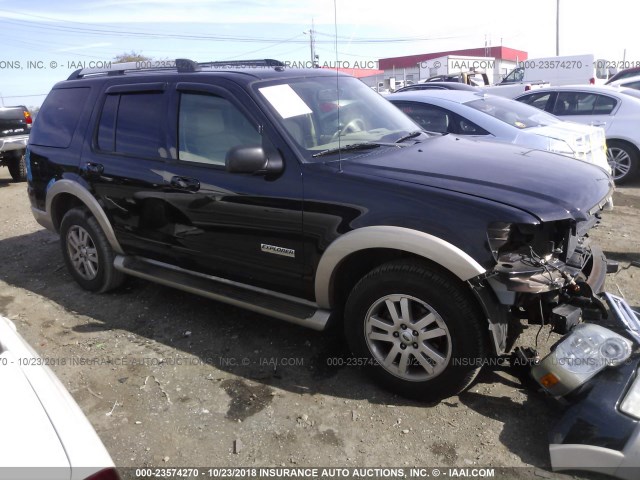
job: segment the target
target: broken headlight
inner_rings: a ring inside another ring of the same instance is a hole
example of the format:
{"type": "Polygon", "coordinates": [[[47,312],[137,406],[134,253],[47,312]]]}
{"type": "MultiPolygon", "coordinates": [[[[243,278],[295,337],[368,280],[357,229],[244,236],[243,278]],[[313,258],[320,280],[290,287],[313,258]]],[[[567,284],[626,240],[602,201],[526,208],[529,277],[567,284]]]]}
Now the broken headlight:
{"type": "Polygon", "coordinates": [[[536,381],[553,395],[558,397],[566,395],[585,383],[599,372],[608,366],[616,366],[628,359],[631,353],[632,345],[630,341],[618,334],[601,326],[593,324],[581,324],[574,328],[571,333],[558,344],[554,351],[549,354],[537,365],[532,368],[532,374],[536,381]]]}
{"type": "Polygon", "coordinates": [[[487,232],[487,236],[490,249],[495,259],[497,259],[500,248],[508,243],[511,231],[512,224],[503,222],[492,222],[488,227],[487,232]]]}

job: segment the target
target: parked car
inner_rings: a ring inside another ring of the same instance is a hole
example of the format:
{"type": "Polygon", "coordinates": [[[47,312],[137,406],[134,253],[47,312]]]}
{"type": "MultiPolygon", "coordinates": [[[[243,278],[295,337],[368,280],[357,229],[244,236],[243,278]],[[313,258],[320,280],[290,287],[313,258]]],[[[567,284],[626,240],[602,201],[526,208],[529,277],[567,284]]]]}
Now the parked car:
{"type": "Polygon", "coordinates": [[[453,74],[446,74],[429,77],[429,78],[423,81],[423,83],[438,82],[449,82],[460,83],[476,87],[492,85],[491,84],[486,73],[474,72],[461,72],[453,74]]]}
{"type": "Polygon", "coordinates": [[[5,478],[39,478],[74,480],[120,480],[112,460],[95,431],[72,397],[43,359],[22,338],[11,320],[0,316],[0,383],[2,390],[0,397],[0,423],[2,427],[0,438],[0,477],[5,478]]]}
{"type": "Polygon", "coordinates": [[[640,67],[632,67],[618,72],[607,80],[606,85],[608,85],[623,79],[640,75],[640,67]]]}
{"type": "Polygon", "coordinates": [[[612,87],[617,87],[628,88],[636,90],[640,90],[640,72],[638,75],[626,77],[609,83],[607,84],[612,87]]]}
{"type": "Polygon", "coordinates": [[[428,82],[415,84],[396,90],[397,93],[408,91],[435,90],[461,90],[481,93],[482,91],[480,88],[458,82],[446,81],[430,81],[428,82]]]}
{"type": "Polygon", "coordinates": [[[634,178],[638,171],[640,158],[640,100],[637,96],[640,92],[632,89],[616,88],[609,86],[564,86],[560,87],[551,87],[543,91],[526,93],[515,98],[516,100],[551,113],[564,120],[604,127],[606,135],[608,161],[611,166],[613,177],[618,184],[622,184],[634,178]]]}
{"type": "Polygon", "coordinates": [[[571,122],[564,122],[553,116],[534,108],[509,99],[480,93],[463,91],[419,91],[393,94],[386,98],[416,121],[423,129],[440,133],[450,133],[517,145],[549,151],[592,163],[611,173],[606,157],[605,136],[602,128],[587,126],[571,122]]]}
{"type": "Polygon", "coordinates": [[[140,70],[134,65],[114,65],[104,70],[79,70],[53,88],[43,104],[28,145],[29,197],[36,221],[60,234],[62,255],[71,275],[86,291],[105,292],[123,284],[125,273],[319,330],[334,322],[340,325],[359,365],[388,389],[420,400],[444,398],[468,387],[487,357],[509,351],[520,317],[548,324],[555,309],[574,303],[588,308],[603,285],[608,262],[598,247],[584,242],[615,187],[609,175],[599,167],[547,152],[450,136],[425,134],[416,123],[357,79],[324,69],[298,70],[280,67],[220,68],[179,59],[174,69],[140,70]]]}
{"type": "Polygon", "coordinates": [[[32,127],[32,118],[29,111],[25,106],[14,106],[10,107],[0,107],[0,166],[7,166],[14,181],[26,181],[25,153],[27,141],[32,127]]]}

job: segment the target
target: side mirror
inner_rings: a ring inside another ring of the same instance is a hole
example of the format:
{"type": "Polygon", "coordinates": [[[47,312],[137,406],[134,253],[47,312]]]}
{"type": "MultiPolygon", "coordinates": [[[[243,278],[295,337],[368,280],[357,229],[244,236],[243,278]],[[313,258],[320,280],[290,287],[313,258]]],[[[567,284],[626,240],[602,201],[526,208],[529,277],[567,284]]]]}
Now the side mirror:
{"type": "Polygon", "coordinates": [[[268,157],[262,146],[237,146],[230,149],[227,153],[225,159],[226,170],[231,173],[240,173],[261,174],[278,173],[283,170],[283,165],[282,158],[276,153],[268,157]]]}

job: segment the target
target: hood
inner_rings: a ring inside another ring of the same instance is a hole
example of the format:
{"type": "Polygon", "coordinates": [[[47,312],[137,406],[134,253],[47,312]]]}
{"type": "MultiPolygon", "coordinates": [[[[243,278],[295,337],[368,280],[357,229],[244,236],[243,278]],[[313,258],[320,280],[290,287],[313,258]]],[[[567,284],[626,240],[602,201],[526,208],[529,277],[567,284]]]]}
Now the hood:
{"type": "Polygon", "coordinates": [[[571,217],[579,221],[587,218],[589,210],[602,203],[612,192],[613,182],[604,170],[587,163],[557,154],[510,145],[465,139],[450,135],[431,138],[414,146],[397,149],[382,147],[364,155],[342,162],[342,168],[347,173],[375,176],[447,190],[478,197],[515,207],[531,214],[543,221],[566,219],[571,217]]]}

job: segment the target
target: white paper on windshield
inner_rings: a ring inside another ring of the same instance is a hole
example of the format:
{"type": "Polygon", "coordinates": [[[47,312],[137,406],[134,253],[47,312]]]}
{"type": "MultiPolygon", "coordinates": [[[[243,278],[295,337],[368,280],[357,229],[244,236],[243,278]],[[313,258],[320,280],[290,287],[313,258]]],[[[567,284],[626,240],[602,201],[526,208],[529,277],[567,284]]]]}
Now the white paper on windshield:
{"type": "Polygon", "coordinates": [[[300,115],[312,113],[311,109],[308,106],[292,88],[287,84],[279,85],[260,88],[259,90],[262,94],[276,110],[280,114],[283,119],[285,119],[300,115]]]}

